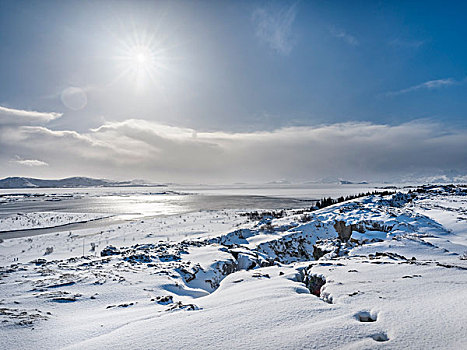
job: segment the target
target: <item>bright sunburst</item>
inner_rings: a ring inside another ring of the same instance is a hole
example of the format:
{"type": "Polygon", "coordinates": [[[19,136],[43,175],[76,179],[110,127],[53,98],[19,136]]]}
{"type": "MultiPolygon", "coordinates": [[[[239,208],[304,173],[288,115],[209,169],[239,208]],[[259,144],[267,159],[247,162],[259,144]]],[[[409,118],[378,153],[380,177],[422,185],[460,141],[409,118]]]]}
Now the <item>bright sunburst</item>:
{"type": "Polygon", "coordinates": [[[162,73],[167,69],[167,50],[162,43],[156,40],[154,35],[149,35],[145,32],[139,32],[135,30],[129,36],[120,40],[120,46],[119,50],[120,54],[116,57],[121,72],[117,79],[125,78],[134,82],[137,87],[143,87],[147,82],[156,83],[160,83],[162,73]]]}
{"type": "Polygon", "coordinates": [[[130,52],[128,58],[128,64],[132,66],[133,69],[138,70],[144,70],[148,71],[154,63],[154,55],[149,47],[134,47],[130,52]]]}

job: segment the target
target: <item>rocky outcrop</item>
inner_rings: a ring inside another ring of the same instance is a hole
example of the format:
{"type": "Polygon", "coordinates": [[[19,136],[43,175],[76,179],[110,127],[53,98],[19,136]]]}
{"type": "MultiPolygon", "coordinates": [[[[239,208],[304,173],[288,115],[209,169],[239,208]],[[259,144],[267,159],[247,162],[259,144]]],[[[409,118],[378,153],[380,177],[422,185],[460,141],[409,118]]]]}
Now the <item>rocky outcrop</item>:
{"type": "Polygon", "coordinates": [[[338,234],[339,239],[345,242],[347,242],[350,238],[352,234],[353,226],[354,225],[346,225],[345,221],[336,221],[334,225],[335,230],[338,234]]]}

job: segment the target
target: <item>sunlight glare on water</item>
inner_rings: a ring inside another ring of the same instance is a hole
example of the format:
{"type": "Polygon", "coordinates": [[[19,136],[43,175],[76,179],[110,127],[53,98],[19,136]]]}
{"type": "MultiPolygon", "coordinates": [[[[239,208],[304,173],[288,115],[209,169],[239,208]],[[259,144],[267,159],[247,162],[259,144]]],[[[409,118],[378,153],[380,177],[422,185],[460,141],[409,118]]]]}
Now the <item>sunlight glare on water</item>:
{"type": "Polygon", "coordinates": [[[174,195],[155,196],[139,195],[133,195],[123,196],[108,196],[102,198],[104,208],[105,207],[111,212],[117,213],[120,219],[130,220],[142,217],[167,215],[171,215],[186,212],[187,208],[183,206],[184,196],[174,195]]]}

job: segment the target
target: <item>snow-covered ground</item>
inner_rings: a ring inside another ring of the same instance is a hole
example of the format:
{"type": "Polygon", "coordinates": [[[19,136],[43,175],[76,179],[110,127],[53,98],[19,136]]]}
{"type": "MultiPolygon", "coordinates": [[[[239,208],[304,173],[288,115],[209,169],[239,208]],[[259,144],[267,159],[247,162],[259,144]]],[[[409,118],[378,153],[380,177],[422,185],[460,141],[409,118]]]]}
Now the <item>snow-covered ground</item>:
{"type": "Polygon", "coordinates": [[[18,213],[0,218],[0,232],[20,230],[43,228],[55,227],[67,225],[73,223],[79,223],[91,221],[111,216],[107,214],[75,213],[47,212],[34,212],[32,213],[18,213]]]}
{"type": "Polygon", "coordinates": [[[203,211],[130,222],[98,230],[91,229],[32,237],[4,240],[0,247],[0,348],[37,349],[128,349],[223,349],[298,349],[302,348],[341,349],[462,349],[467,347],[467,188],[441,186],[424,188],[412,193],[365,197],[315,210],[286,210],[245,215],[237,210],[203,211]]]}

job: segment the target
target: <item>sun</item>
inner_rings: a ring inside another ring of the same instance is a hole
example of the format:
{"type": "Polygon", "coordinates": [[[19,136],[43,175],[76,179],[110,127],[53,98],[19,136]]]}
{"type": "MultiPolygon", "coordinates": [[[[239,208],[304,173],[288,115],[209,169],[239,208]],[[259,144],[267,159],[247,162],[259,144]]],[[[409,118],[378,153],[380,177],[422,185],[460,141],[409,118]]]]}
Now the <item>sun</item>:
{"type": "Polygon", "coordinates": [[[162,76],[168,68],[168,63],[167,50],[162,42],[157,40],[154,35],[149,35],[144,32],[139,32],[135,31],[129,36],[120,39],[119,53],[115,58],[121,73],[116,78],[117,81],[123,79],[134,83],[138,88],[142,88],[146,86],[150,83],[160,85],[162,76]]]}
{"type": "Polygon", "coordinates": [[[149,70],[154,63],[154,54],[149,47],[135,47],[130,50],[127,63],[137,69],[149,70]]]}
{"type": "Polygon", "coordinates": [[[149,60],[149,56],[147,54],[143,53],[137,53],[134,58],[137,64],[141,65],[145,65],[149,60]]]}

